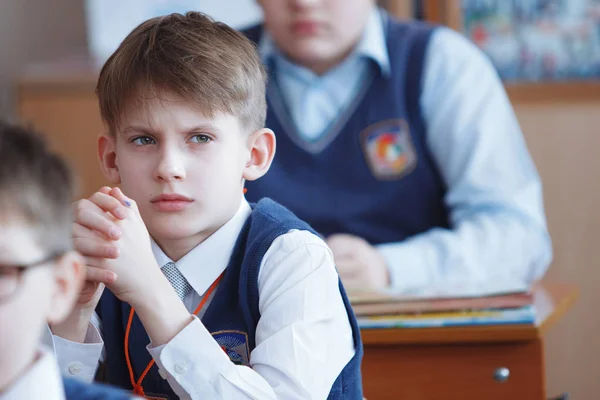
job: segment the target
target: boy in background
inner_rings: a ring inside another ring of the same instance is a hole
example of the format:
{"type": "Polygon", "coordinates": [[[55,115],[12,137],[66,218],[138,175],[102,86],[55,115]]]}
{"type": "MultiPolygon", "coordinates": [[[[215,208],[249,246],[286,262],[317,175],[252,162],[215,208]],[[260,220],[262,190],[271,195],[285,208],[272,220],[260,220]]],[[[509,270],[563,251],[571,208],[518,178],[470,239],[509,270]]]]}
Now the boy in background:
{"type": "Polygon", "coordinates": [[[377,289],[389,287],[404,292],[446,285],[479,285],[498,281],[525,287],[543,276],[553,256],[543,205],[542,186],[511,105],[493,65],[475,45],[454,30],[413,21],[398,21],[376,6],[375,0],[259,0],[264,16],[264,24],[248,30],[247,35],[256,43],[269,74],[267,96],[269,105],[266,126],[278,133],[278,153],[267,176],[247,185],[250,202],[269,196],[298,215],[326,238],[345,286],[377,289]]]}

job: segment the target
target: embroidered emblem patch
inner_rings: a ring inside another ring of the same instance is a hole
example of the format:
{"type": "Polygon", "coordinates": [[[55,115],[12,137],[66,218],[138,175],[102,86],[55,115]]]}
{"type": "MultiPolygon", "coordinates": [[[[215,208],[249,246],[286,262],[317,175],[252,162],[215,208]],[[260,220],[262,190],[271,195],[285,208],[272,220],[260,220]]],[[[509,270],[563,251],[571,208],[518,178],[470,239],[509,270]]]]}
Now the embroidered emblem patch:
{"type": "Polygon", "coordinates": [[[370,126],[361,132],[361,142],[367,163],[372,173],[377,179],[386,180],[398,179],[404,176],[413,170],[417,162],[417,158],[412,141],[407,122],[399,119],[397,120],[388,120],[380,122],[370,126]]]}
{"type": "Polygon", "coordinates": [[[231,330],[225,330],[212,333],[213,337],[228,356],[232,362],[238,365],[249,365],[249,354],[247,333],[241,331],[231,330]]]}

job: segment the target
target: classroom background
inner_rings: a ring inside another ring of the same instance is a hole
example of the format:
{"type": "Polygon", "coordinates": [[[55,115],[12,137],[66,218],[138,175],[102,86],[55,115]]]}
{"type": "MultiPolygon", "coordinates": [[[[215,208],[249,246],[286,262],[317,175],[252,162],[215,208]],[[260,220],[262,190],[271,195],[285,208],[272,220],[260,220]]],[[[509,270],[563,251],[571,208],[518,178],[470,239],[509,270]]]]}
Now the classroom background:
{"type": "MultiPolygon", "coordinates": [[[[549,396],[569,391],[573,399],[597,399],[600,393],[600,381],[596,376],[600,368],[600,317],[596,305],[600,303],[600,215],[597,208],[600,198],[600,159],[597,155],[600,143],[600,0],[389,0],[380,3],[398,17],[423,19],[449,26],[466,34],[492,59],[505,83],[529,147],[543,181],[547,216],[554,247],[554,261],[543,281],[575,284],[579,290],[579,297],[575,305],[547,335],[545,341],[546,385],[549,396]]],[[[88,194],[103,183],[95,158],[95,137],[101,127],[93,90],[94,85],[93,72],[136,24],[151,16],[194,8],[237,27],[242,27],[261,20],[260,10],[253,0],[152,1],[144,0],[1,0],[0,8],[0,117],[19,118],[50,134],[52,143],[70,159],[80,177],[81,195],[88,194]]],[[[398,385],[402,385],[402,376],[398,376],[398,385]]]]}

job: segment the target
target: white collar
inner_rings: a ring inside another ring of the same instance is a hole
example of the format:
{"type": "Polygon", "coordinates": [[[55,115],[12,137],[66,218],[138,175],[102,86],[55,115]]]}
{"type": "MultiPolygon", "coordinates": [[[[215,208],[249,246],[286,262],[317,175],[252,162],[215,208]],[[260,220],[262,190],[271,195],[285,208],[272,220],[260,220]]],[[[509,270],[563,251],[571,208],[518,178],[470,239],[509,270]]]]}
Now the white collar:
{"type": "MultiPolygon", "coordinates": [[[[175,263],[178,269],[198,294],[202,295],[226,268],[228,264],[236,242],[240,232],[251,212],[251,208],[245,198],[242,198],[241,204],[232,218],[219,229],[175,263]]],[[[169,262],[173,262],[162,250],[154,240],[152,240],[152,250],[155,258],[159,266],[163,266],[169,262]]]]}
{"type": "Polygon", "coordinates": [[[0,400],[42,399],[49,400],[64,400],[65,396],[63,383],[56,360],[52,352],[42,347],[39,352],[39,357],[29,369],[10,387],[0,396],[0,400]]]}

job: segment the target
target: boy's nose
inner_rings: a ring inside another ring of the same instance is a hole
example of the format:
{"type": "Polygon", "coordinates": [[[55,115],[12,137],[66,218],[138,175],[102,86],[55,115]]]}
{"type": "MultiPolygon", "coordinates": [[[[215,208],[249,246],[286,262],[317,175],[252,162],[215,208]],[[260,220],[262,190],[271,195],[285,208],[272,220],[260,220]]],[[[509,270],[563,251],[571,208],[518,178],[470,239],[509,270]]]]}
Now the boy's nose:
{"type": "Polygon", "coordinates": [[[156,169],[156,179],[166,181],[180,180],[185,178],[185,169],[182,162],[176,157],[168,155],[163,155],[156,169]]]}
{"type": "Polygon", "coordinates": [[[322,0],[290,0],[290,3],[294,8],[298,9],[302,9],[315,6],[322,2],[322,0]]]}

